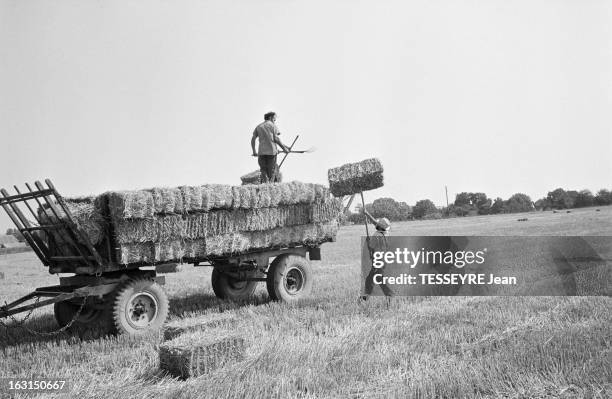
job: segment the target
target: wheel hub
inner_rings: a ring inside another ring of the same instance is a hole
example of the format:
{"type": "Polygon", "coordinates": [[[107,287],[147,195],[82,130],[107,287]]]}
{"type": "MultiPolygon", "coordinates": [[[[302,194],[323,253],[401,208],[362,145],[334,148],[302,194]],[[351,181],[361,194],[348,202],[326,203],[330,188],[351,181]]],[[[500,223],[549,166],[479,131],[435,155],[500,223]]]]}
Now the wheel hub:
{"type": "Polygon", "coordinates": [[[142,292],[133,295],[128,302],[127,307],[127,320],[132,327],[139,329],[145,328],[151,324],[156,318],[158,310],[158,304],[156,298],[152,295],[146,292],[142,292]]]}
{"type": "Polygon", "coordinates": [[[301,270],[297,268],[291,268],[287,273],[284,280],[285,289],[289,294],[294,295],[298,293],[302,289],[304,282],[304,276],[301,270]]]}

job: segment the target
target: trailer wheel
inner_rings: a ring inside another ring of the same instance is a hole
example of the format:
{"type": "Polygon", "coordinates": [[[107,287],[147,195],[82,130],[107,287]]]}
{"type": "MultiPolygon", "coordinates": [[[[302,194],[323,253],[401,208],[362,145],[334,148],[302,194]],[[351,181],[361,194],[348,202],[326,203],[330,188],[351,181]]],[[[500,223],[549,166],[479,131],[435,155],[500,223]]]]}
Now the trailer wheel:
{"type": "Polygon", "coordinates": [[[113,317],[115,326],[117,333],[138,336],[160,328],[165,321],[168,315],[169,305],[167,295],[159,285],[150,279],[142,278],[129,280],[117,288],[113,309],[113,317]]]}
{"type": "Polygon", "coordinates": [[[215,294],[218,298],[222,299],[237,300],[235,301],[247,299],[253,295],[257,285],[257,281],[241,281],[234,278],[225,273],[222,272],[215,267],[212,272],[211,281],[212,287],[215,294]]]}
{"type": "MultiPolygon", "coordinates": [[[[80,304],[76,304],[67,301],[54,303],[54,315],[57,322],[60,327],[64,327],[70,323],[80,308],[80,304]]],[[[96,321],[103,315],[104,311],[103,309],[98,309],[85,305],[78,317],[72,325],[85,324],[90,324],[96,321]]]]}
{"type": "Polygon", "coordinates": [[[312,289],[312,269],[307,259],[301,256],[295,255],[279,255],[271,264],[267,274],[267,289],[271,299],[292,303],[304,298],[308,296],[312,289]]]}
{"type": "Polygon", "coordinates": [[[89,304],[85,305],[74,322],[72,321],[82,305],[68,301],[60,302],[54,304],[54,315],[58,325],[62,328],[73,322],[68,330],[83,337],[101,337],[113,332],[112,315],[108,306],[102,307],[95,307],[89,304]]]}

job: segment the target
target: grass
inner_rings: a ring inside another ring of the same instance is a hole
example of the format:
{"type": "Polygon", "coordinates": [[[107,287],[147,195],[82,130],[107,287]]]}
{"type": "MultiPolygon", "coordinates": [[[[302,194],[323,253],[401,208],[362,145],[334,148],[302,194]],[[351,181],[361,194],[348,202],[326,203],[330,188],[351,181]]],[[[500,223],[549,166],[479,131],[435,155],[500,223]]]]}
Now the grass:
{"type": "MultiPolygon", "coordinates": [[[[240,304],[218,300],[210,287],[210,268],[183,267],[183,272],[167,276],[166,290],[171,298],[171,321],[186,317],[225,313],[235,316],[214,326],[233,333],[241,332],[248,344],[245,360],[194,379],[180,382],[159,371],[157,349],[161,341],[157,334],[137,340],[125,336],[82,341],[64,334],[56,338],[41,338],[22,332],[12,332],[0,327],[0,377],[65,376],[72,380],[70,397],[188,398],[193,397],[228,398],[335,398],[339,397],[380,398],[539,398],[612,397],[612,297],[456,297],[372,298],[363,304],[358,301],[360,269],[359,237],[363,234],[363,225],[341,228],[337,242],[322,246],[323,262],[312,262],[316,280],[311,298],[296,306],[268,302],[264,287],[259,287],[252,301],[240,304]]],[[[575,210],[569,214],[548,212],[449,219],[394,224],[392,235],[612,235],[612,207],[601,207],[599,213],[593,208],[575,210]],[[527,222],[515,221],[526,216],[527,222]]],[[[57,278],[48,274],[30,253],[0,256],[0,269],[6,276],[0,283],[0,301],[11,300],[30,291],[33,287],[56,284],[57,278]]],[[[28,327],[48,332],[56,328],[51,307],[38,309],[27,323],[28,327]]]]}

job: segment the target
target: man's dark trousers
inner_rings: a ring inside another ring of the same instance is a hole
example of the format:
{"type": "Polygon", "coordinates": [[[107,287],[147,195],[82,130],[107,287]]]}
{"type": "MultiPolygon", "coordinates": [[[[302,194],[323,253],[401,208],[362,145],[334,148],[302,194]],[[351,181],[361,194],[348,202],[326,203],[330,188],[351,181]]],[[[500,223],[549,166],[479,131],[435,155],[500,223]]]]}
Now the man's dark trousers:
{"type": "Polygon", "coordinates": [[[261,177],[262,183],[274,182],[275,177],[276,161],[277,155],[258,155],[258,162],[260,167],[261,173],[261,177]]]}

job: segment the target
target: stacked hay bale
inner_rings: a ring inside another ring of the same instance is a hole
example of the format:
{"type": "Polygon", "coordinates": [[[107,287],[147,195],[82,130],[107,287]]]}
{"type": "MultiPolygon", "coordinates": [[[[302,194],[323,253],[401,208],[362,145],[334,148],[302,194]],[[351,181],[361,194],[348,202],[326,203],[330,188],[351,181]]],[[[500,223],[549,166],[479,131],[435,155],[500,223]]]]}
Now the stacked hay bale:
{"type": "MultiPolygon", "coordinates": [[[[241,179],[242,185],[253,184],[260,184],[262,183],[261,178],[261,172],[260,170],[256,170],[245,175],[241,176],[241,179]]],[[[282,173],[278,169],[277,167],[276,174],[276,178],[275,182],[282,182],[282,173]]]]}
{"type": "MultiPolygon", "coordinates": [[[[94,246],[100,244],[104,239],[107,233],[107,221],[105,215],[105,205],[104,198],[100,196],[88,196],[65,199],[65,204],[73,219],[76,224],[85,234],[94,246]]],[[[60,253],[78,255],[78,249],[71,244],[72,240],[65,231],[50,229],[51,236],[46,238],[52,242],[52,249],[60,253]]],[[[45,204],[37,212],[41,225],[54,225],[65,221],[66,215],[59,205],[55,203],[55,211],[45,204]]],[[[82,244],[77,238],[77,243],[82,244]]]]}
{"type": "Polygon", "coordinates": [[[338,218],[342,210],[342,202],[330,196],[328,188],[321,185],[297,182],[234,186],[214,184],[199,186],[185,186],[174,188],[156,188],[145,190],[108,192],[87,201],[67,201],[74,216],[78,224],[84,228],[94,244],[99,243],[108,233],[116,252],[115,256],[118,263],[127,264],[176,262],[197,258],[233,255],[252,250],[295,245],[315,245],[335,240],[338,228],[338,218]]]}

